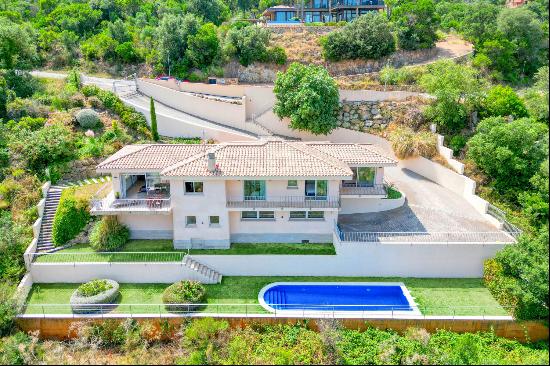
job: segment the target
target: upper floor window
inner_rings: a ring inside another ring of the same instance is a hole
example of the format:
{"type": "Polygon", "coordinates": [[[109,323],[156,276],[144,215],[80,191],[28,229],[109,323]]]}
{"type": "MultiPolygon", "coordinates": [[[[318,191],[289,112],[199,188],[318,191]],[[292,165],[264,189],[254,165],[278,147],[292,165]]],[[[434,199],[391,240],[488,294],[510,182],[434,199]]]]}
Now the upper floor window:
{"type": "Polygon", "coordinates": [[[185,182],[185,193],[203,193],[203,182],[185,182]]]}
{"type": "Polygon", "coordinates": [[[186,227],[192,227],[196,226],[196,216],[186,216],[186,227]]]}
{"type": "Polygon", "coordinates": [[[266,185],[264,180],[244,180],[244,200],[265,200],[266,192],[266,185]]]}
{"type": "Polygon", "coordinates": [[[305,180],[305,196],[314,199],[326,199],[328,195],[328,180],[305,180]]]}
{"type": "Polygon", "coordinates": [[[297,189],[298,187],[298,181],[296,180],[288,180],[287,183],[287,188],[292,189],[297,189]]]}

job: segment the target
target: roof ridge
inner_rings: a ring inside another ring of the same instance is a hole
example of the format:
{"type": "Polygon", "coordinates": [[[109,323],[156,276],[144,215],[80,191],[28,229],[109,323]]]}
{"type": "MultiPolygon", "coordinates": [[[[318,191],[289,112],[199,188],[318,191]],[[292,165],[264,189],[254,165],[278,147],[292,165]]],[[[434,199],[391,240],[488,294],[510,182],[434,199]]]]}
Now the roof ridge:
{"type": "Polygon", "coordinates": [[[210,145],[214,147],[204,149],[206,150],[196,154],[189,157],[188,158],[173,164],[163,169],[160,173],[161,175],[165,175],[170,172],[186,164],[190,163],[199,159],[199,158],[207,156],[208,153],[219,151],[221,149],[227,147],[231,143],[219,143],[221,144],[210,145]]]}

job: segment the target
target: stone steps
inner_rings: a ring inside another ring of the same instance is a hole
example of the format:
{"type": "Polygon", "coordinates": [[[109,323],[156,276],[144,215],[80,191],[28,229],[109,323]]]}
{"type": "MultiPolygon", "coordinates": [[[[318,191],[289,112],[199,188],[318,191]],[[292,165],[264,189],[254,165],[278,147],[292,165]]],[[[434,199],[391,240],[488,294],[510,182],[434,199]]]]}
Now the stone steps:
{"type": "Polygon", "coordinates": [[[187,255],[184,260],[184,265],[188,268],[194,271],[205,278],[205,283],[213,284],[216,283],[221,283],[222,279],[222,275],[218,272],[211,268],[199,262],[187,255]]]}
{"type": "Polygon", "coordinates": [[[58,206],[62,191],[64,187],[58,186],[52,186],[48,191],[45,204],[37,245],[37,252],[49,252],[57,250],[52,240],[52,228],[56,210],[58,206]]]}

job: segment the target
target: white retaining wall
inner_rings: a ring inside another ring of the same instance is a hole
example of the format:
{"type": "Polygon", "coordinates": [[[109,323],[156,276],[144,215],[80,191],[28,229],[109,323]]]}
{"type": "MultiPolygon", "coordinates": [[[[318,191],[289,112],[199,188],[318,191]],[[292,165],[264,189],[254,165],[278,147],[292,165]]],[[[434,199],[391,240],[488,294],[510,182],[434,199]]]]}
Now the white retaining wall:
{"type": "Polygon", "coordinates": [[[341,208],[338,214],[352,214],[359,213],[378,212],[390,210],[398,208],[404,205],[406,198],[402,191],[402,196],[397,199],[364,198],[352,197],[354,198],[341,198],[341,208]]]}
{"type": "Polygon", "coordinates": [[[464,174],[464,164],[458,161],[453,158],[453,150],[449,148],[444,146],[444,136],[437,134],[437,149],[440,155],[444,157],[447,162],[454,170],[460,174],[464,174]]]}
{"type": "MultiPolygon", "coordinates": [[[[494,256],[497,251],[503,248],[503,244],[393,244],[367,243],[340,243],[335,241],[337,255],[192,255],[193,258],[226,276],[337,276],[412,277],[473,278],[482,277],[484,260],[494,256]]],[[[122,283],[170,283],[183,279],[202,280],[197,273],[178,263],[33,263],[31,273],[36,283],[54,283],[59,282],[82,283],[95,278],[110,278],[122,283]]]]}
{"type": "Polygon", "coordinates": [[[188,93],[175,90],[174,89],[154,84],[143,79],[137,79],[138,91],[153,98],[157,101],[175,109],[206,120],[210,121],[245,130],[246,112],[246,99],[242,96],[241,104],[237,104],[226,102],[222,102],[210,99],[195,96],[188,93]]]}

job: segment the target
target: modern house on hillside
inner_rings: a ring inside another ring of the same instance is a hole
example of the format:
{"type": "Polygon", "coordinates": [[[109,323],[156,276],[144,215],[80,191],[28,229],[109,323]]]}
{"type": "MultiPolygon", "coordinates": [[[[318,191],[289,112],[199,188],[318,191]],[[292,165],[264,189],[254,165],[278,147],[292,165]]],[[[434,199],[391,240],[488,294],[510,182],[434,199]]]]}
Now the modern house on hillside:
{"type": "Polygon", "coordinates": [[[365,14],[370,11],[384,11],[385,5],[383,0],[296,0],[294,1],[286,1],[284,5],[278,5],[266,9],[262,15],[266,19],[268,23],[288,23],[299,20],[306,23],[315,22],[342,21],[350,21],[361,15],[365,14]]]}
{"type": "Polygon", "coordinates": [[[331,242],[334,225],[340,213],[374,212],[386,209],[393,204],[387,197],[387,188],[384,184],[384,167],[396,165],[396,161],[384,155],[371,145],[273,140],[262,140],[251,142],[234,142],[209,145],[175,144],[131,145],[125,147],[98,165],[97,172],[112,174],[112,191],[106,199],[93,201],[92,215],[116,215],[119,221],[129,227],[133,238],[155,238],[172,239],[176,248],[199,247],[229,248],[231,242],[331,242]]]}

